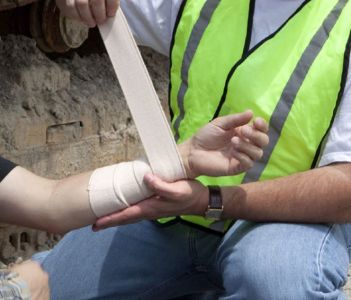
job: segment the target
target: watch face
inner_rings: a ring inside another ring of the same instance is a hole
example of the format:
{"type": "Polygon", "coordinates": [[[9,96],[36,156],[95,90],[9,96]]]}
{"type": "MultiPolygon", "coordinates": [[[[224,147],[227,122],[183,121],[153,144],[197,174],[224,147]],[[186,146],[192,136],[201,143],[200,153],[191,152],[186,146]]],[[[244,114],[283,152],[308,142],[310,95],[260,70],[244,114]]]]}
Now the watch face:
{"type": "Polygon", "coordinates": [[[221,219],[222,211],[224,210],[220,209],[208,209],[205,214],[205,217],[208,219],[216,220],[220,220],[221,219]]]}

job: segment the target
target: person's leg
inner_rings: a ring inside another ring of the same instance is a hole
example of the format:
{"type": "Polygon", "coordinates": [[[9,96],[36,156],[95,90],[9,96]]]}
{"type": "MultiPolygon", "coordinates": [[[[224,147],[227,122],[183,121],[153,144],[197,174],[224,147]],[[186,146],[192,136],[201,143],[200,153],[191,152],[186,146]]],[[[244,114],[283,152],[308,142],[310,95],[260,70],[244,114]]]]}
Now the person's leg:
{"type": "Polygon", "coordinates": [[[48,250],[40,252],[39,252],[32,255],[31,260],[35,261],[40,264],[42,264],[42,263],[50,253],[51,251],[52,250],[48,250]]]}
{"type": "Polygon", "coordinates": [[[195,292],[200,292],[204,290],[214,288],[207,278],[207,260],[211,259],[219,242],[220,238],[205,234],[183,225],[177,224],[165,228],[161,228],[151,222],[141,222],[141,223],[113,228],[94,233],[88,227],[68,234],[43,261],[43,268],[49,272],[51,293],[51,300],[60,299],[121,299],[125,300],[134,299],[169,299],[195,292]]]}
{"type": "Polygon", "coordinates": [[[283,300],[346,299],[342,289],[347,280],[349,257],[348,246],[350,245],[351,225],[318,225],[296,224],[281,224],[277,223],[257,224],[239,221],[228,232],[218,250],[217,266],[222,274],[225,293],[221,299],[228,299],[283,300]]]}
{"type": "Polygon", "coordinates": [[[202,293],[195,294],[189,295],[184,296],[170,299],[171,300],[218,300],[219,296],[221,293],[220,291],[212,290],[214,291],[209,291],[202,293]]]}

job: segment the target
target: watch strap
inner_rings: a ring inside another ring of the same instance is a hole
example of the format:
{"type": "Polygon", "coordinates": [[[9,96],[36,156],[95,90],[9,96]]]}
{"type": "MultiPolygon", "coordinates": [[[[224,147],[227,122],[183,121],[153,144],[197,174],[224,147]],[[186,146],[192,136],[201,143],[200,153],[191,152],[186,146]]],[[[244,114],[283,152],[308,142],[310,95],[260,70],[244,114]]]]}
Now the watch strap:
{"type": "Polygon", "coordinates": [[[209,208],[212,209],[221,209],[223,208],[223,204],[221,192],[220,187],[216,185],[210,185],[209,187],[208,185],[209,193],[209,208]]]}
{"type": "Polygon", "coordinates": [[[220,187],[211,185],[212,186],[208,186],[209,194],[209,201],[207,210],[205,213],[205,217],[208,219],[215,221],[221,220],[222,215],[223,211],[223,204],[221,192],[220,187]]]}

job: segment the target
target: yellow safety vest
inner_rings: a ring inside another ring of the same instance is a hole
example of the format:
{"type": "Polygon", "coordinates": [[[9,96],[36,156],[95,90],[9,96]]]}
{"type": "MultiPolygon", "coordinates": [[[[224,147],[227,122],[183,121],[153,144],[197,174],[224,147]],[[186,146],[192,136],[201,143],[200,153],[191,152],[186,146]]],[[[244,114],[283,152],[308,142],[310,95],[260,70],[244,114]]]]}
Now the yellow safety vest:
{"type": "MultiPolygon", "coordinates": [[[[255,163],[254,167],[244,174],[217,178],[203,177],[198,178],[205,184],[216,184],[225,186],[276,178],[307,170],[314,167],[318,158],[321,145],[332,124],[339,102],[342,96],[346,79],[350,49],[351,13],[351,0],[315,0],[305,1],[289,19],[276,31],[250,50],[248,50],[254,10],[254,1],[244,0],[188,0],[183,2],[174,33],[171,51],[170,86],[170,103],[173,128],[177,141],[181,142],[190,137],[200,128],[217,116],[241,112],[248,109],[269,121],[270,145],[265,149],[263,159],[255,163]]],[[[210,221],[198,216],[181,216],[182,220],[206,227],[219,226],[210,221]]],[[[221,229],[226,230],[232,221],[228,221],[221,229]]],[[[172,218],[166,218],[159,221],[163,224],[172,218]]]]}

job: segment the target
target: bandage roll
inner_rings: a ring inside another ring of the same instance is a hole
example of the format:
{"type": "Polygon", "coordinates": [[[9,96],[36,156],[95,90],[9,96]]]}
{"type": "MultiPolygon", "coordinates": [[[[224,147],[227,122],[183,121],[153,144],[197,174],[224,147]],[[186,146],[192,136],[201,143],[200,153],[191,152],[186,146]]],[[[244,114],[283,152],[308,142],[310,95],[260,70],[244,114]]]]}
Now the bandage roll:
{"type": "Polygon", "coordinates": [[[168,181],[186,178],[186,172],[166,117],[162,109],[159,99],[125,18],[120,8],[115,17],[109,18],[103,25],[99,25],[101,35],[122,89],[141,139],[149,164],[143,160],[121,163],[116,165],[95,170],[91,177],[89,185],[89,195],[92,211],[99,217],[118,211],[146,198],[153,194],[143,182],[144,175],[152,169],[155,174],[168,181]]]}
{"type": "Polygon", "coordinates": [[[179,153],[167,118],[164,112],[158,96],[128,24],[126,19],[121,9],[118,9],[115,17],[108,18],[105,23],[98,26],[106,49],[119,82],[122,89],[145,151],[149,164],[154,173],[167,181],[172,181],[182,179],[187,177],[186,171],[179,153]]]}
{"type": "Polygon", "coordinates": [[[151,168],[145,160],[140,159],[130,162],[124,162],[114,165],[96,169],[91,176],[88,189],[91,208],[96,216],[100,217],[123,209],[142,200],[151,196],[152,192],[146,185],[143,180],[144,175],[151,172],[151,168]]]}

